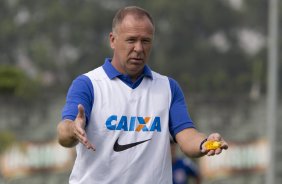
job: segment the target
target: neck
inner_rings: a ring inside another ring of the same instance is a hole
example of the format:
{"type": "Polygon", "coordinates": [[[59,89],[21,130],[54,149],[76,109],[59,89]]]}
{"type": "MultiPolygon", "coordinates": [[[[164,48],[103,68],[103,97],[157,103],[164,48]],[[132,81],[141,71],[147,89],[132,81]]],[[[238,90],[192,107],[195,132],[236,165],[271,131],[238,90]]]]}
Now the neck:
{"type": "Polygon", "coordinates": [[[119,72],[124,75],[128,75],[132,82],[135,82],[142,73],[142,71],[137,73],[131,74],[128,72],[122,67],[121,68],[120,64],[117,62],[118,61],[113,58],[111,62],[112,66],[119,72]]]}

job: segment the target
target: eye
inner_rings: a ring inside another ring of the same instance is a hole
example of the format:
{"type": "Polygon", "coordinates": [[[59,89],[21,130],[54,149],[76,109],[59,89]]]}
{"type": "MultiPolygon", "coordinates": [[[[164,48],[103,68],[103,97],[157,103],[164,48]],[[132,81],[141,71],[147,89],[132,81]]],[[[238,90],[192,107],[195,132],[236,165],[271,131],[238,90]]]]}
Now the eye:
{"type": "Polygon", "coordinates": [[[142,42],[144,44],[150,44],[151,42],[151,40],[149,39],[143,39],[142,42]]]}
{"type": "Polygon", "coordinates": [[[129,38],[125,40],[127,41],[125,42],[132,43],[133,43],[137,40],[134,38],[129,38]]]}

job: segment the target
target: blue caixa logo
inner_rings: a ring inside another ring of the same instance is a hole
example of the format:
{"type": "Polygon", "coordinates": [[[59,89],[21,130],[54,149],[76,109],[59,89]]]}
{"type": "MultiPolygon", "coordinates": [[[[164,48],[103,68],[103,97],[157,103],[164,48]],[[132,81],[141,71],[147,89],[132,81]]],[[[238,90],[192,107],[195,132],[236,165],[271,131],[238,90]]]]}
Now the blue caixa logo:
{"type": "Polygon", "coordinates": [[[131,116],[132,117],[122,116],[120,117],[116,115],[112,115],[108,117],[105,123],[106,126],[108,130],[116,130],[131,131],[135,131],[139,132],[141,131],[145,132],[148,131],[152,132],[154,131],[161,132],[161,121],[160,117],[156,116],[157,117],[149,117],[131,116]]]}

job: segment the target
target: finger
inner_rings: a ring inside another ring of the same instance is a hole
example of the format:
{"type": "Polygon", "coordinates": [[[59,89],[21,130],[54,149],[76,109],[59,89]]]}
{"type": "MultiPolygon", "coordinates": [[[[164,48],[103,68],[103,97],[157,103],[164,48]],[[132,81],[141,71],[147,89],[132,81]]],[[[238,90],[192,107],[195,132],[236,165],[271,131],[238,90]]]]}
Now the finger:
{"type": "Polygon", "coordinates": [[[221,141],[221,139],[222,139],[220,134],[218,133],[215,133],[211,134],[208,138],[208,140],[212,140],[221,141]]]}
{"type": "Polygon", "coordinates": [[[76,131],[78,135],[85,136],[86,134],[84,129],[82,129],[84,128],[80,126],[83,126],[78,124],[75,126],[75,131],[76,131]]]}
{"type": "Polygon", "coordinates": [[[78,133],[77,132],[77,137],[79,141],[80,142],[87,147],[89,146],[89,142],[86,136],[85,135],[84,133],[83,135],[78,133]]]}
{"type": "Polygon", "coordinates": [[[207,156],[211,156],[215,155],[215,150],[210,150],[207,154],[207,156]]]}
{"type": "Polygon", "coordinates": [[[221,150],[223,149],[219,148],[215,150],[215,154],[217,155],[221,153],[223,151],[221,150]]]}
{"type": "Polygon", "coordinates": [[[80,142],[88,149],[92,149],[94,152],[96,150],[94,145],[90,143],[88,139],[86,138],[88,137],[82,137],[80,142]]]}
{"type": "Polygon", "coordinates": [[[94,145],[90,143],[86,135],[85,131],[81,129],[81,132],[77,130],[76,129],[75,134],[80,143],[82,143],[87,149],[91,149],[95,151],[96,150],[94,145]]]}
{"type": "Polygon", "coordinates": [[[206,149],[204,145],[201,150],[202,153],[206,154],[210,151],[206,149]]]}
{"type": "Polygon", "coordinates": [[[224,142],[221,147],[221,149],[223,149],[227,150],[228,148],[228,144],[225,142],[224,142]]]}
{"type": "Polygon", "coordinates": [[[87,148],[89,149],[93,149],[91,150],[96,151],[96,149],[94,145],[89,142],[89,144],[87,148]]]}
{"type": "Polygon", "coordinates": [[[201,151],[201,153],[205,153],[206,155],[207,151],[205,148],[202,148],[201,151]]]}
{"type": "Polygon", "coordinates": [[[78,107],[78,111],[77,118],[80,118],[85,119],[85,113],[83,105],[79,104],[78,107]]]}
{"type": "Polygon", "coordinates": [[[73,125],[73,130],[74,134],[77,138],[82,139],[82,137],[85,137],[86,135],[84,128],[82,127],[83,125],[78,121],[76,121],[73,125]]]}
{"type": "MultiPolygon", "coordinates": [[[[84,129],[86,122],[84,107],[80,104],[78,106],[78,112],[77,116],[75,120],[75,124],[82,128],[83,129],[84,129]]],[[[81,128],[79,131],[82,133],[81,128]]]]}
{"type": "Polygon", "coordinates": [[[74,131],[74,132],[77,139],[84,144],[84,143],[86,139],[84,138],[86,138],[85,135],[86,135],[85,132],[81,132],[77,130],[74,131]]]}

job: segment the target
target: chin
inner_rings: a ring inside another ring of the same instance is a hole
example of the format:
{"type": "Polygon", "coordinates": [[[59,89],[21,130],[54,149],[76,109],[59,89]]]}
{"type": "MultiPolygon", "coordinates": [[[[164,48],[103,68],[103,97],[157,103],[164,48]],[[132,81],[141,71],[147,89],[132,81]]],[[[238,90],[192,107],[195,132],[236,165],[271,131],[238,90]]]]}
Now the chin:
{"type": "Polygon", "coordinates": [[[140,69],[129,69],[127,73],[129,74],[127,75],[134,76],[139,76],[142,72],[142,70],[140,69]]]}

